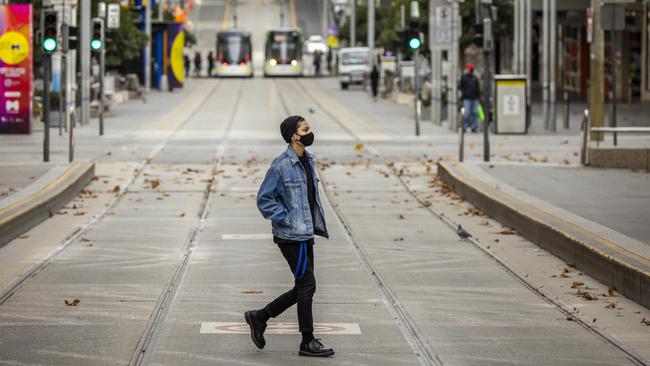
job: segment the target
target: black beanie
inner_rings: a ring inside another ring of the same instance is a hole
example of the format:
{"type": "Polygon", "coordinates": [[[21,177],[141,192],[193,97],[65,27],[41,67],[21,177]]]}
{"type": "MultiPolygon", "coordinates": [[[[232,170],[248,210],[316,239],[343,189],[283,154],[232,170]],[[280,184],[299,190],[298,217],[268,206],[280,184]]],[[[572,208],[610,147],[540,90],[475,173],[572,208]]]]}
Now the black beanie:
{"type": "Polygon", "coordinates": [[[299,123],[305,119],[300,116],[294,115],[295,116],[290,116],[284,119],[281,124],[280,127],[281,134],[286,143],[290,143],[293,135],[297,130],[299,123]]]}

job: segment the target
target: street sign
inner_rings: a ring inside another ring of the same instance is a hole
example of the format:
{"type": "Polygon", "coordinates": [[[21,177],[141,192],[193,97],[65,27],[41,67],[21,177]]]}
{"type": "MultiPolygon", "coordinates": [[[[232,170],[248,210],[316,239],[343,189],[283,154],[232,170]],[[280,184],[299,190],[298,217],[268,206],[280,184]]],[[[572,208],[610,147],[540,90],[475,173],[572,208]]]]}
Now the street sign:
{"type": "Polygon", "coordinates": [[[113,4],[108,4],[107,13],[107,20],[106,24],[108,29],[114,29],[119,28],[120,20],[120,6],[119,4],[111,3],[113,4]]]}
{"type": "Polygon", "coordinates": [[[452,20],[453,8],[449,5],[443,5],[435,8],[435,12],[433,32],[433,49],[440,50],[449,49],[452,45],[453,37],[452,20]]]}
{"type": "Polygon", "coordinates": [[[98,8],[98,17],[105,18],[106,16],[106,3],[104,2],[100,2],[97,4],[98,8]]]}

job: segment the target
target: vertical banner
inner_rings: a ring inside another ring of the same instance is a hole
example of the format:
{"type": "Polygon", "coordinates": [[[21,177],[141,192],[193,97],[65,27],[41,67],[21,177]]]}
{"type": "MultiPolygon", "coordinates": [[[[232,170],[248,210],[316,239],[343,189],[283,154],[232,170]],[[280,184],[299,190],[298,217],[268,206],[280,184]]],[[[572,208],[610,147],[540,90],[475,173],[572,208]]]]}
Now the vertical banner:
{"type": "Polygon", "coordinates": [[[172,24],[168,26],[167,39],[169,63],[170,67],[167,68],[167,72],[168,84],[170,88],[179,88],[183,86],[185,76],[184,73],[184,67],[183,52],[185,45],[185,34],[183,30],[183,24],[172,24]]]}
{"type": "Polygon", "coordinates": [[[11,5],[0,5],[0,133],[31,133],[32,89],[32,43],[32,4],[13,4],[11,5]]]}

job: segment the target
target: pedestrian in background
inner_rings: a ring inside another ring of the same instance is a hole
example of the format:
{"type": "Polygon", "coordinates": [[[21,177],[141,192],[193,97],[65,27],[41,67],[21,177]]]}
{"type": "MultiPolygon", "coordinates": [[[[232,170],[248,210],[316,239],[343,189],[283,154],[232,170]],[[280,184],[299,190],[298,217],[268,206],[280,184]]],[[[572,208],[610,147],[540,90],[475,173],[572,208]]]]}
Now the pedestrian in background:
{"type": "Polygon", "coordinates": [[[478,111],[480,95],[480,84],[478,79],[474,74],[474,65],[469,62],[466,66],[466,72],[462,77],[460,83],[460,89],[464,103],[465,114],[464,117],[464,130],[471,129],[472,132],[478,132],[478,111]]]}
{"type": "Polygon", "coordinates": [[[215,62],[215,58],[213,53],[214,52],[210,51],[207,57],[208,64],[208,68],[207,73],[208,71],[208,76],[211,77],[215,62]]]}
{"type": "Polygon", "coordinates": [[[314,136],[307,121],[299,116],[289,116],[280,124],[281,136],[290,146],[271,163],[257,195],[257,206],[263,217],[271,221],[273,238],[285,258],[294,277],[294,286],[261,309],[244,312],[245,319],[250,328],[252,340],[260,350],[265,346],[264,332],[267,326],[267,321],[278,316],[293,305],[297,304],[298,321],[302,339],[299,349],[299,356],[326,357],[334,355],[334,350],[322,344],[318,338],[314,338],[312,307],[313,296],[316,289],[316,281],[314,273],[314,235],[329,238],[326,226],[323,207],[320,201],[313,155],[304,148],[313,144],[314,136]]]}
{"type": "Polygon", "coordinates": [[[376,64],[373,64],[373,68],[370,74],[370,78],[372,93],[374,103],[375,102],[377,101],[378,89],[380,74],[378,68],[376,64]]]}
{"type": "Polygon", "coordinates": [[[316,51],[315,50],[313,58],[314,56],[313,63],[315,72],[315,76],[319,76],[320,75],[321,59],[321,53],[320,51],[316,51]]]}
{"type": "Polygon", "coordinates": [[[202,58],[201,53],[197,51],[196,53],[195,51],[194,62],[195,72],[195,76],[199,76],[201,71],[202,58]]]}
{"type": "Polygon", "coordinates": [[[185,76],[188,77],[189,77],[190,72],[190,68],[191,62],[189,55],[185,52],[183,55],[184,65],[185,76]]]}

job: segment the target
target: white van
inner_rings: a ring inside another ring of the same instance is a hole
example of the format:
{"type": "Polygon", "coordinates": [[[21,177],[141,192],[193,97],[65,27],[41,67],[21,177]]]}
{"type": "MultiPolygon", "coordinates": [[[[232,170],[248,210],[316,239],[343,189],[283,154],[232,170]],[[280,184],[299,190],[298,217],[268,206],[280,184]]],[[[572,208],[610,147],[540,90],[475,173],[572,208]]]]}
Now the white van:
{"type": "Polygon", "coordinates": [[[338,58],[339,71],[339,77],[341,89],[347,89],[349,85],[362,85],[364,80],[365,75],[370,73],[369,60],[369,47],[352,47],[350,48],[343,48],[339,50],[338,58]]]}

